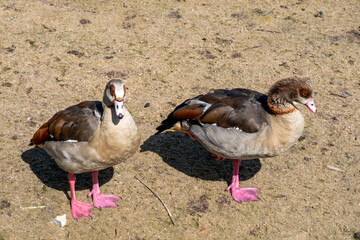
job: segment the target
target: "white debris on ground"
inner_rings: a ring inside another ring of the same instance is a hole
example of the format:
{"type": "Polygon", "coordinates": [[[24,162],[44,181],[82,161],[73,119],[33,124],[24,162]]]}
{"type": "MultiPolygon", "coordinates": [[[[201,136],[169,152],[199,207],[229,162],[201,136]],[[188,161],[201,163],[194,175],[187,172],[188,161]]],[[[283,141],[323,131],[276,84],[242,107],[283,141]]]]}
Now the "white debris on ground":
{"type": "Polygon", "coordinates": [[[66,225],[66,214],[60,216],[58,216],[52,221],[55,222],[58,226],[63,227],[66,225]]]}

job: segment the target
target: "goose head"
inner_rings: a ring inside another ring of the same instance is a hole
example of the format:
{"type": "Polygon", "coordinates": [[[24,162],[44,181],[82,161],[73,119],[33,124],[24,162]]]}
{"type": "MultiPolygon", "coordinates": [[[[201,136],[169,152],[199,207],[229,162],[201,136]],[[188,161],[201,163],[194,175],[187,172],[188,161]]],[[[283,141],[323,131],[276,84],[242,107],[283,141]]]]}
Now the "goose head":
{"type": "Polygon", "coordinates": [[[118,118],[121,119],[124,117],[124,111],[123,107],[126,96],[126,89],[125,84],[122,80],[118,79],[111,79],[107,84],[105,88],[103,99],[104,104],[108,107],[111,108],[113,107],[115,109],[115,113],[118,118]]]}
{"type": "Polygon", "coordinates": [[[303,79],[296,77],[291,78],[287,78],[279,81],[274,84],[271,88],[268,95],[268,106],[274,106],[280,109],[282,108],[286,108],[287,105],[293,105],[293,101],[298,103],[303,104],[308,107],[311,112],[315,113],[317,112],[313,97],[313,92],[311,87],[307,81],[303,79]]]}

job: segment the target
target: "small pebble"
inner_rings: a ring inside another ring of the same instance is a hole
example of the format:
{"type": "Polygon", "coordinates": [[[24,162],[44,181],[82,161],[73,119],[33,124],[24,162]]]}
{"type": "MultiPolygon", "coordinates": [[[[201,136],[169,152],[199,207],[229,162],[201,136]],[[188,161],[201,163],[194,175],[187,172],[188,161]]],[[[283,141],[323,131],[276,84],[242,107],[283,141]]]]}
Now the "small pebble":
{"type": "Polygon", "coordinates": [[[5,83],[3,83],[2,86],[6,87],[10,87],[14,84],[7,82],[5,83]]]}
{"type": "Polygon", "coordinates": [[[6,200],[2,200],[0,204],[0,209],[9,208],[11,205],[11,203],[6,200]]]}
{"type": "Polygon", "coordinates": [[[168,17],[171,18],[179,19],[182,18],[182,17],[178,11],[174,12],[172,12],[168,14],[168,17]]]}
{"type": "Polygon", "coordinates": [[[80,58],[80,56],[81,58],[84,54],[76,50],[70,50],[72,51],[67,51],[67,54],[71,54],[76,56],[80,58]]]}
{"type": "Polygon", "coordinates": [[[235,52],[231,54],[231,57],[234,58],[240,58],[241,57],[241,53],[235,52]]]}
{"type": "Polygon", "coordinates": [[[146,103],[144,106],[144,108],[146,108],[150,107],[150,103],[146,103]]]}
{"type": "Polygon", "coordinates": [[[13,47],[14,48],[8,47],[4,49],[7,53],[11,53],[15,51],[15,48],[13,47]]]}
{"type": "Polygon", "coordinates": [[[123,25],[123,29],[128,29],[134,26],[133,25],[133,24],[129,22],[124,22],[123,25]]]}
{"type": "Polygon", "coordinates": [[[91,21],[86,19],[81,19],[79,22],[82,24],[87,24],[91,23],[91,21]]]}
{"type": "Polygon", "coordinates": [[[257,230],[252,230],[248,233],[253,236],[257,236],[256,231],[257,230]]]}
{"type": "Polygon", "coordinates": [[[30,94],[32,92],[33,88],[34,87],[31,87],[27,89],[26,92],[28,94],[30,94]]]}
{"type": "Polygon", "coordinates": [[[298,141],[302,141],[306,138],[304,136],[300,136],[298,140],[298,141]]]}
{"type": "Polygon", "coordinates": [[[313,16],[316,17],[323,18],[323,13],[324,12],[320,11],[318,12],[313,16]]]}
{"type": "Polygon", "coordinates": [[[241,13],[235,13],[231,14],[231,17],[236,19],[240,19],[244,18],[244,15],[241,13]]]}

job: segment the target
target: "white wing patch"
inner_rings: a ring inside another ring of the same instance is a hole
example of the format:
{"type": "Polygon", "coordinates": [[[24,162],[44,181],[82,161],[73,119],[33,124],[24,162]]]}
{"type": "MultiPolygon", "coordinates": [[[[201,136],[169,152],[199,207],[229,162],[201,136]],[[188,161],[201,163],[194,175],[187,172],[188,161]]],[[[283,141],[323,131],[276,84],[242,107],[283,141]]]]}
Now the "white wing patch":
{"type": "Polygon", "coordinates": [[[193,100],[189,100],[185,102],[185,104],[190,105],[200,104],[201,105],[204,107],[203,112],[203,113],[207,111],[207,109],[212,105],[210,104],[200,100],[194,99],[193,100]]]}
{"type": "MultiPolygon", "coordinates": [[[[242,130],[238,127],[233,127],[232,129],[242,132],[242,130]]],[[[209,125],[216,126],[217,128],[217,124],[216,123],[213,123],[209,125]]],[[[200,123],[202,126],[206,124],[204,124],[200,123]]]]}
{"type": "Polygon", "coordinates": [[[93,113],[95,117],[101,118],[101,115],[99,111],[95,110],[93,113]]]}

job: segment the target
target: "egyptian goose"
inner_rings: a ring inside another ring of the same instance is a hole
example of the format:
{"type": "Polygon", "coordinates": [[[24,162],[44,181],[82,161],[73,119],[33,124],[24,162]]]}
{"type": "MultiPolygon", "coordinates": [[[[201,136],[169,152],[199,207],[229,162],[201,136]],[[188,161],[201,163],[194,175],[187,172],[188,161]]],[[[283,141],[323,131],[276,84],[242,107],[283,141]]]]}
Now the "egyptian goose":
{"type": "Polygon", "coordinates": [[[198,96],[187,100],[175,108],[157,129],[157,135],[165,130],[173,130],[187,133],[192,138],[200,142],[205,148],[216,156],[218,160],[233,159],[233,173],[232,182],[226,190],[231,190],[232,196],[238,202],[258,200],[257,196],[258,188],[239,188],[239,167],[242,160],[277,156],[294,144],[301,135],[304,127],[304,118],[294,103],[300,103],[305,105],[315,114],[316,109],[312,95],[312,89],[306,81],[296,77],[279,80],[270,89],[268,95],[263,94],[253,90],[238,88],[230,90],[219,89],[207,94],[198,96]]]}
{"type": "Polygon", "coordinates": [[[77,220],[82,217],[87,217],[91,218],[91,213],[92,205],[77,201],[75,194],[75,174],[87,172],[92,172],[93,188],[88,197],[92,196],[94,206],[100,209],[117,206],[116,202],[121,197],[110,195],[105,195],[100,193],[98,178],[98,171],[115,165],[133,155],[139,147],[140,143],[140,136],[136,125],[130,114],[123,105],[126,97],[126,90],[124,82],[117,79],[113,79],[107,83],[104,93],[102,102],[96,101],[85,101],[58,112],[48,121],[41,126],[35,133],[31,141],[32,143],[41,147],[51,156],[62,169],[68,172],[68,179],[70,184],[71,198],[71,208],[72,216],[77,220]]]}

